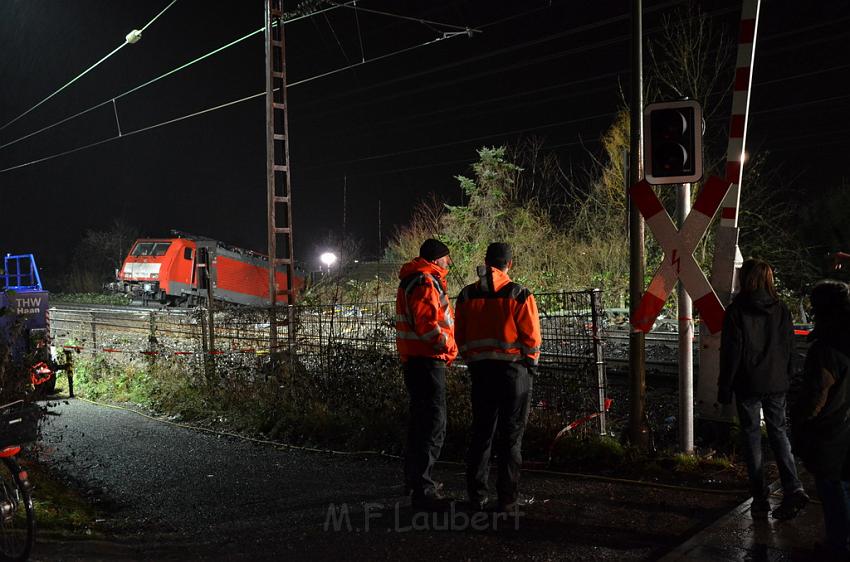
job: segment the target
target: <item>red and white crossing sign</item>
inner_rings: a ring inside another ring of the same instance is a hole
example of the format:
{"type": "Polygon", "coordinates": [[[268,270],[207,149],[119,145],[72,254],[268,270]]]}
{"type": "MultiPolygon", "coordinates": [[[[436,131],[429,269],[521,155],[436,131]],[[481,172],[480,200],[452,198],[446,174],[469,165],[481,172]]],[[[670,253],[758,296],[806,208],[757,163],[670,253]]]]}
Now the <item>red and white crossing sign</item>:
{"type": "Polygon", "coordinates": [[[677,228],[649,183],[645,179],[630,188],[630,195],[664,251],[664,260],[654,276],[631,320],[631,324],[640,331],[649,332],[679,278],[691,296],[703,322],[713,334],[722,328],[724,308],[705,275],[693,256],[693,252],[708,228],[731,184],[731,183],[712,176],[704,185],[681,229],[677,228]]]}

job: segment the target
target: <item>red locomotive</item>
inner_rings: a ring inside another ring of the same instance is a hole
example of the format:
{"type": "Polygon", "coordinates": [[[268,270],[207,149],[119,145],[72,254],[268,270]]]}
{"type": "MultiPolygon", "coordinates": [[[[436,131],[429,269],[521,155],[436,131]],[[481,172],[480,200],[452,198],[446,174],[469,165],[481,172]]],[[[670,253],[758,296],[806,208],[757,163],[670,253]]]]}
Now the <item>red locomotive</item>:
{"type": "MultiPolygon", "coordinates": [[[[269,304],[269,281],[268,260],[266,256],[247,250],[229,246],[212,239],[174,232],[175,238],[140,239],[136,241],[117,274],[116,288],[144,301],[152,301],[171,305],[192,306],[207,299],[211,286],[213,299],[236,304],[261,306],[269,304]]],[[[278,289],[285,289],[287,284],[286,273],[276,272],[278,289]]],[[[297,277],[293,280],[293,290],[303,286],[303,281],[297,277]]],[[[284,295],[277,295],[278,304],[286,304],[288,298],[284,295]]]]}

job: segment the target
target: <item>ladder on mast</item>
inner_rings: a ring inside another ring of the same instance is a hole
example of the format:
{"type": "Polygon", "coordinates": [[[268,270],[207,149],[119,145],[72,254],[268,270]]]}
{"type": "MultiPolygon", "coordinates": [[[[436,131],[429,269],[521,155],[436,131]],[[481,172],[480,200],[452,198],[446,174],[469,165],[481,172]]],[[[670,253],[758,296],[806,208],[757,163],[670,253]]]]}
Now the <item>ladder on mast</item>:
{"type": "Polygon", "coordinates": [[[278,296],[286,296],[287,309],[286,320],[288,342],[291,350],[295,335],[292,308],[294,301],[293,283],[294,277],[294,260],[288,125],[285,49],[282,0],[265,0],[266,75],[266,110],[268,229],[270,323],[270,349],[274,365],[274,354],[278,349],[278,323],[276,319],[278,296]],[[275,272],[284,267],[286,271],[286,288],[279,287],[275,272]]]}

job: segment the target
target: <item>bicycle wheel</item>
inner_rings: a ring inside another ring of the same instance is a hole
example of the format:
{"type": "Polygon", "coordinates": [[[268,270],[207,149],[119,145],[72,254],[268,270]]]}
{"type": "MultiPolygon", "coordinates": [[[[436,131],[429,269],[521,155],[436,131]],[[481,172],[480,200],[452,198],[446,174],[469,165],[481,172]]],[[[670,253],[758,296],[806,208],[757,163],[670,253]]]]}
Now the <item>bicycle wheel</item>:
{"type": "Polygon", "coordinates": [[[28,559],[35,538],[35,519],[34,510],[26,474],[22,471],[13,457],[2,458],[0,465],[0,561],[22,561],[28,559]]]}

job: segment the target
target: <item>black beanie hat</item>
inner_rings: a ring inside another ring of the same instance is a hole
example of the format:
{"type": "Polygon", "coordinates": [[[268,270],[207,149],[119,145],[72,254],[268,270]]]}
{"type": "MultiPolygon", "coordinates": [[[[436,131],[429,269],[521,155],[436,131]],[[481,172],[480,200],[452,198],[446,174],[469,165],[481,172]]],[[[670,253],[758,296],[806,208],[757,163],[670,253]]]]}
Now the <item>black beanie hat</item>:
{"type": "Polygon", "coordinates": [[[420,246],[419,257],[420,257],[429,261],[435,261],[445,256],[449,255],[450,251],[446,245],[438,240],[434,239],[428,239],[420,246]]]}
{"type": "Polygon", "coordinates": [[[485,258],[485,263],[490,266],[498,268],[504,268],[512,259],[512,250],[508,243],[494,242],[487,247],[485,258]]]}

